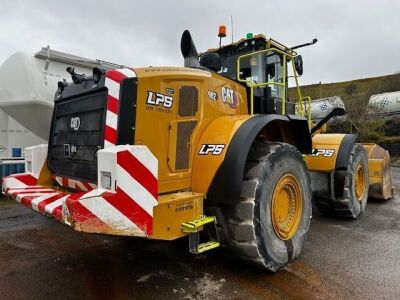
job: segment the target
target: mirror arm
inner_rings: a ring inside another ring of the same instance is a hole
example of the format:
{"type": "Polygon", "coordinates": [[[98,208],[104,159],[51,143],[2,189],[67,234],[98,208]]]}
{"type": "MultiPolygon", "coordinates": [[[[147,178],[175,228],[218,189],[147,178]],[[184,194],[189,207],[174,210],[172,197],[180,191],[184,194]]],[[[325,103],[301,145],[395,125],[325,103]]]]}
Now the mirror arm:
{"type": "MultiPolygon", "coordinates": [[[[327,115],[313,127],[311,129],[311,134],[313,134],[318,130],[333,117],[340,116],[342,116],[346,114],[346,112],[343,108],[337,107],[336,107],[327,115]]],[[[311,109],[311,108],[312,107],[308,108],[311,109]]]]}
{"type": "Polygon", "coordinates": [[[307,43],[294,46],[289,49],[293,50],[304,47],[313,45],[318,42],[318,39],[314,38],[312,41],[312,42],[307,43]]]}

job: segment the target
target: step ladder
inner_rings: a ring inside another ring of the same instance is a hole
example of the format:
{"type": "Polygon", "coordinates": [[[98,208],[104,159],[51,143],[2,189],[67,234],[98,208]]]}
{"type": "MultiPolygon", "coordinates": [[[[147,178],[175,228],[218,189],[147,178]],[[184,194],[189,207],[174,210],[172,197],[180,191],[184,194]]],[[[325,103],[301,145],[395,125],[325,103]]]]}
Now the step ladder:
{"type": "Polygon", "coordinates": [[[189,251],[194,254],[199,254],[212,249],[216,248],[220,246],[219,239],[216,227],[216,218],[213,216],[203,216],[199,219],[188,222],[182,223],[182,232],[189,234],[189,251]],[[208,240],[204,242],[200,243],[200,232],[204,235],[208,234],[208,240]]]}

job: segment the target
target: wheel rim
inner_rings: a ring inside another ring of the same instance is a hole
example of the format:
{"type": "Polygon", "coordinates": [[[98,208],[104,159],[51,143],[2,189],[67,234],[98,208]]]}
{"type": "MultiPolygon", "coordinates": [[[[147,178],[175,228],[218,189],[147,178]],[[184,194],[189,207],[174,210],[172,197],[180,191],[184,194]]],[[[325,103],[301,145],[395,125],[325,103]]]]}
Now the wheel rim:
{"type": "Polygon", "coordinates": [[[275,187],[272,197],[272,206],[271,210],[272,222],[275,232],[280,239],[287,240],[293,237],[296,232],[301,219],[302,209],[302,195],[300,185],[296,178],[290,174],[285,174],[278,182],[275,187]]]}
{"type": "Polygon", "coordinates": [[[366,185],[365,170],[364,165],[360,162],[357,166],[355,174],[355,191],[356,197],[358,201],[362,201],[362,200],[364,197],[366,189],[366,185]]]}

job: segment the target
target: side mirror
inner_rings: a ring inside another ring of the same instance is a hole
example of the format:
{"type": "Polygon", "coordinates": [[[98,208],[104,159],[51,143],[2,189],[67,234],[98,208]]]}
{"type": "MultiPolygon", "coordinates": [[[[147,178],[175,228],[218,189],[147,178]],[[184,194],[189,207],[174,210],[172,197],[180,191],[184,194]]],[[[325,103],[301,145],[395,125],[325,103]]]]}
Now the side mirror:
{"type": "Polygon", "coordinates": [[[303,74],[303,62],[302,57],[303,56],[299,55],[294,58],[294,63],[296,71],[299,76],[302,76],[303,74]]]}

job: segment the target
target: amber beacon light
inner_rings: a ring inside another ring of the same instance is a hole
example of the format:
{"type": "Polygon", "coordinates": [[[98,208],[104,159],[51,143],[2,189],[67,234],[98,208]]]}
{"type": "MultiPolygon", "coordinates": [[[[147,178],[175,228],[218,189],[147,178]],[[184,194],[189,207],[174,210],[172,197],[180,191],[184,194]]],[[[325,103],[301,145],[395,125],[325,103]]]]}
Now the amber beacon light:
{"type": "Polygon", "coordinates": [[[219,29],[218,36],[221,38],[226,37],[226,26],[221,25],[220,27],[219,25],[219,29]]]}

